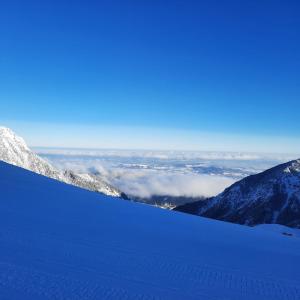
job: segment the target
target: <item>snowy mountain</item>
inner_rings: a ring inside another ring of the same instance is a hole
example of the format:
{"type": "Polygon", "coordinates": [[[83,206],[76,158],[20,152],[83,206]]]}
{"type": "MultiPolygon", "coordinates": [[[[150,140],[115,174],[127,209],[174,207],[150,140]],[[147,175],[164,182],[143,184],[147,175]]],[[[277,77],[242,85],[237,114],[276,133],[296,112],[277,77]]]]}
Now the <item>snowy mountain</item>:
{"type": "Polygon", "coordinates": [[[64,177],[72,184],[79,187],[87,189],[91,191],[95,191],[109,196],[118,197],[122,198],[126,200],[130,199],[123,193],[109,184],[103,180],[101,178],[99,175],[76,173],[72,171],[68,170],[67,170],[63,172],[64,177]]]}
{"type": "Polygon", "coordinates": [[[40,157],[30,150],[23,139],[15,134],[11,129],[4,127],[0,127],[0,160],[23,168],[48,177],[55,179],[93,191],[116,197],[125,197],[125,195],[113,187],[97,176],[93,176],[86,174],[77,174],[71,171],[60,172],[53,167],[45,160],[40,157]]]}
{"type": "Polygon", "coordinates": [[[134,300],[183,300],[293,300],[300,299],[300,239],[287,229],[280,227],[269,230],[223,222],[160,209],[94,193],[31,172],[0,161],[0,189],[1,193],[0,210],[0,300],[42,300],[46,299],[111,300],[127,299],[134,300]]]}
{"type": "Polygon", "coordinates": [[[177,207],[176,210],[216,219],[242,224],[253,225],[267,223],[273,223],[300,228],[300,160],[295,160],[287,163],[282,164],[256,175],[249,176],[235,183],[217,196],[204,201],[200,201],[177,207]]]}
{"type": "Polygon", "coordinates": [[[15,165],[42,175],[63,181],[66,180],[65,176],[55,169],[47,162],[32,152],[25,143],[24,139],[16,135],[13,131],[8,128],[4,127],[0,127],[0,159],[8,163],[15,165]]]}

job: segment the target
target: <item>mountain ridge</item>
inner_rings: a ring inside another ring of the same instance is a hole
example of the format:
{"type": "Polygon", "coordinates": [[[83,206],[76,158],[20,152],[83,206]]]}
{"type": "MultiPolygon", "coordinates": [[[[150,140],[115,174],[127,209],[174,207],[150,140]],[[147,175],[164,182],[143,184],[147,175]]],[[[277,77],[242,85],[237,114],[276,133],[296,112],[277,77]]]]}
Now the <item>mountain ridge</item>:
{"type": "Polygon", "coordinates": [[[175,210],[189,213],[220,220],[247,225],[254,225],[267,223],[284,225],[299,228],[300,226],[300,158],[274,167],[258,174],[249,176],[235,183],[216,196],[203,201],[196,202],[180,206],[178,206],[175,210]]]}
{"type": "Polygon", "coordinates": [[[128,199],[126,195],[106,182],[98,176],[92,176],[88,174],[78,174],[72,171],[68,170],[61,172],[54,168],[50,163],[33,152],[27,145],[24,139],[16,134],[9,128],[0,125],[0,160],[14,165],[57,180],[73,185],[110,196],[119,197],[128,199]]]}

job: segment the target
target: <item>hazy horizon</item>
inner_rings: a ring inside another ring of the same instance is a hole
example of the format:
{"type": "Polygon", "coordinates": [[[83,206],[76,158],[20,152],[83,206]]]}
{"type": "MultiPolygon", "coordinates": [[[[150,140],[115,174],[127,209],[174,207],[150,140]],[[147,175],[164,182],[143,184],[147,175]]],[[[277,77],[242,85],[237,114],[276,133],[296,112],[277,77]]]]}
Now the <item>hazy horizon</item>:
{"type": "Polygon", "coordinates": [[[300,154],[296,149],[300,149],[300,139],[280,136],[250,136],[239,134],[225,134],[214,132],[210,133],[192,130],[166,129],[155,128],[131,127],[116,127],[112,126],[108,127],[104,126],[70,125],[49,124],[29,122],[11,122],[2,122],[1,126],[9,127],[24,138],[31,147],[60,148],[104,149],[170,151],[191,151],[224,152],[238,152],[276,154],[300,154]]]}

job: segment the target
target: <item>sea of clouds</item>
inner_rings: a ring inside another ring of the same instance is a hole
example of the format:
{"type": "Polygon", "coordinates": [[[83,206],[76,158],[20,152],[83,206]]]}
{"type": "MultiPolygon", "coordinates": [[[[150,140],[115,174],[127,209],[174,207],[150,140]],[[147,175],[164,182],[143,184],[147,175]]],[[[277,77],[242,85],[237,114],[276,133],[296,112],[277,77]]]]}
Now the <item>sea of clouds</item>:
{"type": "Polygon", "coordinates": [[[213,196],[219,193],[236,181],[246,176],[257,173],[274,166],[282,162],[294,159],[294,156],[268,154],[246,153],[216,152],[166,151],[120,150],[106,150],[64,149],[42,148],[34,150],[40,155],[50,161],[53,165],[62,170],[67,169],[80,173],[92,173],[97,174],[111,184],[130,196],[146,198],[156,195],[197,197],[206,197],[213,196]]]}

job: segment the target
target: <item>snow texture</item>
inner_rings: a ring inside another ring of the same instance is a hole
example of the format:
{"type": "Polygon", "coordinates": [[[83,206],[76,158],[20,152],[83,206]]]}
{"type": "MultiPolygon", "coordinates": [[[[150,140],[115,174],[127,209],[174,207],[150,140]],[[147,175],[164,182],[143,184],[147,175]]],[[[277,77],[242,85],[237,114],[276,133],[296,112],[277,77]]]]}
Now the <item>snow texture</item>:
{"type": "Polygon", "coordinates": [[[5,163],[0,161],[0,188],[1,192],[0,213],[0,300],[77,299],[141,299],[175,299],[264,300],[300,300],[300,239],[266,230],[244,226],[163,210],[153,207],[121,200],[78,188],[5,163]]]}

